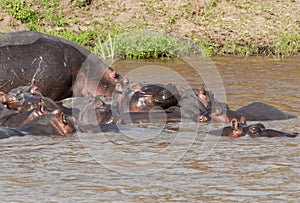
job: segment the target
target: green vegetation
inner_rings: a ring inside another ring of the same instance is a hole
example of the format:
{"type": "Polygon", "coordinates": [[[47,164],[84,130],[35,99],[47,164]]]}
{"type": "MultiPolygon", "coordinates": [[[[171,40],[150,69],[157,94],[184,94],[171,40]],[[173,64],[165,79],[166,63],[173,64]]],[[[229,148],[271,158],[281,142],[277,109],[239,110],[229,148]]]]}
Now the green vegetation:
{"type": "Polygon", "coordinates": [[[189,55],[198,50],[194,50],[194,44],[189,40],[188,40],[174,36],[169,36],[165,33],[161,32],[146,30],[148,31],[143,30],[143,31],[132,32],[123,34],[112,38],[110,34],[108,40],[104,42],[99,41],[96,47],[99,47],[94,52],[104,59],[122,58],[122,57],[135,59],[164,58],[168,58],[184,56],[189,55]]]}
{"type": "Polygon", "coordinates": [[[18,20],[19,20],[23,23],[28,24],[30,27],[30,29],[35,29],[35,26],[37,22],[39,13],[29,7],[33,5],[29,1],[28,5],[24,5],[26,4],[22,1],[4,0],[6,11],[6,12],[10,14],[18,20]]]}
{"type": "Polygon", "coordinates": [[[215,55],[240,55],[244,56],[257,55],[283,57],[300,53],[300,8],[295,1],[285,1],[275,2],[271,0],[257,0],[253,1],[245,0],[195,0],[174,1],[164,0],[160,1],[146,0],[137,1],[133,0],[121,1],[116,0],[108,1],[64,0],[0,0],[0,24],[1,32],[23,29],[35,30],[65,38],[81,45],[104,58],[122,57],[135,58],[165,58],[183,55],[195,51],[195,45],[200,46],[202,54],[210,56],[215,55]],[[180,38],[164,33],[143,31],[143,30],[165,30],[169,33],[176,33],[180,38]]]}

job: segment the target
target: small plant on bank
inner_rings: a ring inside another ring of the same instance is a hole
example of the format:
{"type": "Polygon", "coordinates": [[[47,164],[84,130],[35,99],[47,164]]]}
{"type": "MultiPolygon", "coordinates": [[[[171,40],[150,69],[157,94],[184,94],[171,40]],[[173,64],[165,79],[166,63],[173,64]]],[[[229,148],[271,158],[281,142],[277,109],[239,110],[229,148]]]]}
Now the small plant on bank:
{"type": "Polygon", "coordinates": [[[6,12],[10,14],[16,18],[16,19],[22,21],[20,22],[28,24],[31,26],[29,27],[34,27],[38,19],[38,12],[37,12],[30,8],[31,5],[30,2],[27,2],[28,5],[26,5],[25,1],[24,1],[5,0],[4,0],[6,12]]]}
{"type": "Polygon", "coordinates": [[[109,35],[107,41],[102,43],[103,42],[99,41],[96,47],[95,53],[99,55],[103,59],[125,58],[136,59],[145,59],[170,58],[184,56],[188,55],[195,51],[199,52],[199,50],[196,50],[194,44],[189,40],[182,38],[175,37],[168,35],[164,33],[149,31],[140,31],[138,32],[132,32],[125,34],[120,35],[113,38],[109,35]]]}

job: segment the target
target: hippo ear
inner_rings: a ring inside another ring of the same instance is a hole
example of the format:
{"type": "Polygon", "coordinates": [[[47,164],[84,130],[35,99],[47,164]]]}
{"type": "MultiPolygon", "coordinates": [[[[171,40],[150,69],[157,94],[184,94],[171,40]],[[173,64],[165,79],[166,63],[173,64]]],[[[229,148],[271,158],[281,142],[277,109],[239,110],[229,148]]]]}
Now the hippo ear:
{"type": "Polygon", "coordinates": [[[183,87],[181,87],[179,90],[180,94],[182,94],[187,90],[183,87]]]}
{"type": "Polygon", "coordinates": [[[94,97],[92,93],[88,92],[87,94],[88,100],[88,102],[90,102],[94,101],[94,97]]]}
{"type": "Polygon", "coordinates": [[[128,85],[129,83],[129,79],[127,78],[123,78],[122,83],[123,81],[123,85],[128,85]]]}
{"type": "Polygon", "coordinates": [[[46,114],[46,113],[44,105],[40,105],[39,108],[39,114],[43,115],[46,114]]]}
{"type": "Polygon", "coordinates": [[[67,124],[67,120],[65,114],[63,113],[61,113],[61,116],[60,114],[62,122],[65,124],[67,124]]]}
{"type": "Polygon", "coordinates": [[[231,126],[234,130],[238,130],[238,123],[237,119],[232,119],[231,122],[231,126]]]}
{"type": "Polygon", "coordinates": [[[243,116],[241,116],[240,121],[241,122],[239,123],[246,124],[246,118],[243,116]]]}
{"type": "Polygon", "coordinates": [[[115,87],[115,90],[119,92],[123,92],[123,88],[121,84],[119,83],[117,83],[115,87]]]}
{"type": "Polygon", "coordinates": [[[218,115],[222,113],[222,109],[221,106],[216,106],[215,109],[215,113],[218,115]]]}

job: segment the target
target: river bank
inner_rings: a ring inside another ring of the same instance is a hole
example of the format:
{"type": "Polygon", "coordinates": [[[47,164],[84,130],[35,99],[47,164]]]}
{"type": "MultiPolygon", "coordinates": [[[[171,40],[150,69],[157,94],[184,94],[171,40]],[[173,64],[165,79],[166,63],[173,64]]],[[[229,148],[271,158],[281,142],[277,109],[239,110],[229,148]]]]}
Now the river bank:
{"type": "Polygon", "coordinates": [[[283,1],[261,0],[252,1],[244,0],[202,0],[174,1],[164,0],[160,1],[144,0],[140,1],[128,0],[124,1],[118,0],[108,1],[64,0],[60,1],[56,0],[33,0],[23,1],[3,0],[0,6],[0,28],[2,32],[21,30],[35,30],[44,32],[69,39],[93,51],[98,48],[100,43],[123,33],[147,29],[163,30],[167,32],[171,32],[190,39],[202,48],[207,55],[240,55],[244,56],[253,55],[260,55],[281,57],[300,53],[300,0],[283,1]]]}

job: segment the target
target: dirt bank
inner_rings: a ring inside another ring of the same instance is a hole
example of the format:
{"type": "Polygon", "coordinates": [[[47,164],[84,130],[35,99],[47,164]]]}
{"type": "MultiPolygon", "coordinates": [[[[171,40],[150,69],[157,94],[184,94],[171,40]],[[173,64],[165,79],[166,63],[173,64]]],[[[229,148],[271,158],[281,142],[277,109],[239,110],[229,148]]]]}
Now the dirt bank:
{"type": "Polygon", "coordinates": [[[211,54],[221,55],[226,54],[282,54],[286,55],[300,52],[300,0],[275,1],[271,0],[175,0],[164,0],[160,1],[146,0],[139,1],[133,0],[100,0],[92,0],[90,5],[86,5],[84,0],[64,0],[60,1],[54,0],[50,1],[38,0],[24,1],[21,8],[28,8],[32,11],[31,15],[35,18],[24,20],[17,16],[18,9],[13,10],[10,3],[14,0],[2,0],[0,15],[0,28],[2,32],[17,30],[31,29],[48,32],[71,39],[85,46],[92,47],[98,39],[105,40],[108,33],[115,35],[128,31],[143,29],[159,29],[174,32],[194,40],[211,54]]]}

